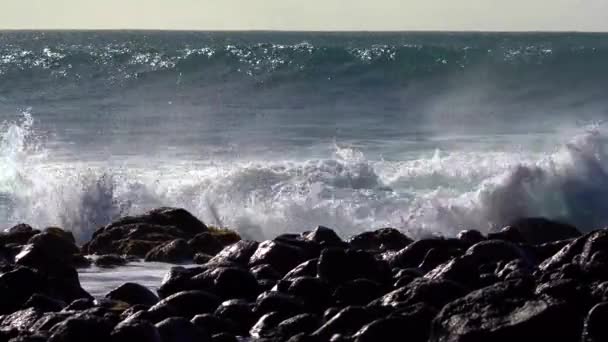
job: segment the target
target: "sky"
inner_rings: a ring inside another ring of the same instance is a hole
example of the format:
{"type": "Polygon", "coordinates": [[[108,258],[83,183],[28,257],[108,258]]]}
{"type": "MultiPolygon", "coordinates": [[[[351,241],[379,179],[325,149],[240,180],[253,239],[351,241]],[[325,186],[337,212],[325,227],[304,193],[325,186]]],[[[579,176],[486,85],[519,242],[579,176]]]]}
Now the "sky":
{"type": "Polygon", "coordinates": [[[367,31],[414,30],[454,30],[499,31],[608,31],[608,0],[256,0],[0,0],[0,29],[155,29],[178,30],[363,30],[367,31]]]}

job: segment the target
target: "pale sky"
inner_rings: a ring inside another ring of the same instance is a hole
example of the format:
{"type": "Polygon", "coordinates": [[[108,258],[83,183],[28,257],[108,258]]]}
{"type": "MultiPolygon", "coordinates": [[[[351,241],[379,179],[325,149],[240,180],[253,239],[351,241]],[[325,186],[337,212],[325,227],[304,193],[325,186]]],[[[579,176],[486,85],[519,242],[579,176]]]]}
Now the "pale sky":
{"type": "Polygon", "coordinates": [[[282,0],[0,0],[0,29],[173,29],[196,30],[437,30],[561,31],[608,31],[608,0],[282,0]]]}

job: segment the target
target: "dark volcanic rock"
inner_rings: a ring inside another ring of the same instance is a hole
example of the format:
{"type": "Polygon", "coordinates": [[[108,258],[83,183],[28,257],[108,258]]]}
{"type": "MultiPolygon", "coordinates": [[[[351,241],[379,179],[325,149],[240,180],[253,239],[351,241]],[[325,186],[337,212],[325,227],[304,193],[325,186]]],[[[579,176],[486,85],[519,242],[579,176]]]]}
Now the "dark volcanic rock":
{"type": "Polygon", "coordinates": [[[111,333],[111,337],[110,341],[115,342],[132,342],[136,341],[141,342],[163,342],[157,328],[150,322],[138,320],[134,320],[126,322],[122,322],[115,327],[111,333]]]}
{"type": "Polygon", "coordinates": [[[599,342],[608,341],[608,326],[606,323],[608,319],[608,303],[603,302],[593,307],[589,312],[585,320],[584,326],[584,330],[582,336],[582,342],[599,342]]]}
{"type": "Polygon", "coordinates": [[[503,342],[520,340],[525,341],[576,341],[580,335],[580,320],[572,311],[568,303],[550,298],[538,297],[533,294],[533,285],[525,281],[511,281],[496,284],[476,291],[445,306],[433,322],[430,341],[467,341],[490,341],[503,342]]]}
{"type": "Polygon", "coordinates": [[[59,227],[54,230],[44,232],[33,236],[23,248],[21,252],[15,257],[15,262],[20,265],[32,267],[45,272],[52,272],[58,268],[75,267],[75,261],[80,252],[79,248],[75,244],[72,240],[67,237],[65,232],[59,233],[59,227]]]}
{"type": "Polygon", "coordinates": [[[31,296],[25,303],[23,306],[25,308],[34,308],[41,312],[53,312],[60,311],[66,306],[66,302],[49,297],[45,295],[36,293],[31,296]]]}
{"type": "Polygon", "coordinates": [[[263,293],[257,298],[255,310],[257,314],[264,314],[272,312],[277,312],[282,314],[287,317],[306,312],[306,303],[298,297],[278,292],[271,291],[263,293]]]}
{"type": "Polygon", "coordinates": [[[360,279],[366,279],[376,281],[382,284],[390,282],[391,278],[391,273],[389,267],[384,261],[376,259],[373,255],[367,252],[358,250],[326,249],[321,254],[318,263],[318,276],[332,284],[340,284],[351,280],[360,279]]]}
{"type": "Polygon", "coordinates": [[[412,240],[397,230],[392,228],[383,228],[375,231],[365,232],[355,236],[354,236],[347,241],[354,248],[376,252],[395,251],[403,249],[408,245],[413,242],[412,240]]]}
{"type": "Polygon", "coordinates": [[[258,283],[254,276],[246,269],[235,267],[218,267],[206,271],[201,274],[194,277],[193,280],[197,283],[204,284],[215,293],[224,299],[237,299],[241,298],[254,300],[259,293],[258,283]]]}
{"type": "Polygon", "coordinates": [[[159,299],[154,293],[147,288],[141,285],[134,283],[126,283],[108,293],[105,297],[109,299],[122,301],[131,305],[136,305],[138,304],[143,305],[152,306],[158,303],[159,299]]]}
{"type": "Polygon", "coordinates": [[[146,255],[145,258],[146,261],[155,261],[171,263],[180,263],[192,260],[194,253],[190,248],[186,240],[182,239],[177,239],[158,246],[149,251],[146,255]]]}
{"type": "Polygon", "coordinates": [[[83,246],[84,250],[90,254],[108,254],[131,255],[139,257],[143,257],[154,248],[177,239],[190,239],[198,234],[208,231],[207,226],[184,209],[170,208],[158,208],[140,216],[126,217],[96,231],[93,235],[92,240],[83,246]]]}
{"type": "Polygon", "coordinates": [[[127,260],[121,256],[114,254],[109,254],[105,255],[102,255],[95,259],[95,265],[99,267],[108,268],[112,267],[121,266],[127,264],[127,260]]]}
{"type": "Polygon", "coordinates": [[[169,341],[170,342],[210,342],[210,336],[205,332],[195,326],[189,321],[180,317],[171,317],[173,318],[168,318],[156,324],[156,327],[160,335],[163,342],[169,341]]]}
{"type": "Polygon", "coordinates": [[[381,296],[384,292],[382,285],[374,281],[365,279],[354,279],[356,280],[349,281],[339,286],[335,291],[333,295],[336,303],[340,305],[366,305],[373,300],[381,296]]]}
{"type": "Polygon", "coordinates": [[[241,240],[241,241],[226,247],[209,261],[209,263],[235,263],[240,265],[247,266],[249,263],[251,257],[256,251],[258,247],[258,242],[246,240],[241,240]]]}
{"type": "Polygon", "coordinates": [[[399,306],[406,306],[418,303],[425,303],[437,307],[441,307],[450,302],[466,294],[466,290],[462,288],[459,284],[446,280],[431,280],[422,278],[418,278],[406,286],[392,291],[372,302],[373,305],[398,307],[399,306]]]}
{"type": "Polygon", "coordinates": [[[314,332],[311,334],[314,338],[318,338],[322,341],[327,341],[336,334],[345,334],[350,335],[355,333],[363,326],[378,318],[378,313],[373,311],[371,308],[365,307],[350,306],[345,308],[337,313],[314,332]]]}
{"type": "Polygon", "coordinates": [[[29,308],[22,310],[13,312],[12,314],[4,316],[4,317],[0,322],[0,326],[6,328],[12,328],[20,330],[29,330],[43,314],[39,311],[33,308],[29,308]]]}
{"type": "Polygon", "coordinates": [[[43,292],[45,288],[45,281],[43,277],[32,269],[21,267],[15,269],[0,275],[0,314],[9,314],[21,308],[26,301],[35,293],[43,292]]]}
{"type": "Polygon", "coordinates": [[[69,318],[53,327],[50,332],[49,342],[80,342],[84,341],[93,342],[106,342],[110,340],[110,334],[112,327],[108,322],[101,318],[90,315],[81,315],[75,317],[69,318]]]}
{"type": "Polygon", "coordinates": [[[535,245],[569,239],[578,237],[582,235],[578,229],[571,225],[542,218],[523,218],[510,223],[508,226],[517,231],[526,243],[535,245]]]}
{"type": "Polygon", "coordinates": [[[419,266],[423,261],[430,249],[443,250],[449,250],[456,251],[461,250],[469,244],[457,239],[431,238],[433,239],[424,239],[413,242],[397,252],[386,254],[385,258],[389,264],[391,268],[414,268],[419,266]]]}
{"type": "Polygon", "coordinates": [[[344,246],[344,242],[332,229],[322,226],[318,226],[315,230],[303,234],[304,238],[311,241],[317,243],[324,248],[329,247],[337,247],[344,246]]]}
{"type": "Polygon", "coordinates": [[[261,264],[267,264],[271,266],[283,275],[302,262],[306,260],[305,253],[302,249],[296,246],[278,241],[269,240],[260,243],[255,253],[251,256],[250,263],[253,266],[261,264]]]}
{"type": "Polygon", "coordinates": [[[153,317],[157,317],[162,319],[172,317],[182,317],[190,319],[198,314],[209,313],[213,312],[218,306],[220,303],[220,299],[216,295],[202,291],[183,291],[170,296],[162,300],[152,307],[148,311],[153,317]]]}
{"type": "Polygon", "coordinates": [[[19,224],[0,233],[0,246],[11,244],[21,245],[26,244],[29,239],[40,232],[39,230],[35,229],[30,226],[26,224],[19,224]]]}

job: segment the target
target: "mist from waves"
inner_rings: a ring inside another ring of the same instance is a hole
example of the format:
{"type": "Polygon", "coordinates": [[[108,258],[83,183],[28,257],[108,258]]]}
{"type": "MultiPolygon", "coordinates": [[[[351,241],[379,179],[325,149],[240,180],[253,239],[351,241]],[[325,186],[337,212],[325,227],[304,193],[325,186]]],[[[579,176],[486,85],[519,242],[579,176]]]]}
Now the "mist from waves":
{"type": "Polygon", "coordinates": [[[21,221],[40,227],[53,225],[71,229],[80,242],[87,241],[94,230],[123,215],[136,214],[158,206],[184,207],[208,223],[235,228],[248,238],[265,239],[282,232],[304,231],[320,224],[333,227],[345,238],[360,231],[387,226],[397,227],[416,237],[431,234],[451,235],[462,229],[474,228],[486,231],[504,225],[514,218],[526,216],[544,216],[568,221],[586,230],[608,224],[608,190],[607,157],[604,150],[606,136],[601,124],[581,130],[548,153],[459,151],[455,152],[434,151],[411,160],[393,161],[368,159],[360,150],[335,143],[333,157],[297,160],[199,161],[170,160],[155,164],[150,161],[93,162],[56,158],[47,138],[37,131],[35,118],[26,110],[21,120],[1,124],[0,136],[0,219],[6,228],[21,221]]]}

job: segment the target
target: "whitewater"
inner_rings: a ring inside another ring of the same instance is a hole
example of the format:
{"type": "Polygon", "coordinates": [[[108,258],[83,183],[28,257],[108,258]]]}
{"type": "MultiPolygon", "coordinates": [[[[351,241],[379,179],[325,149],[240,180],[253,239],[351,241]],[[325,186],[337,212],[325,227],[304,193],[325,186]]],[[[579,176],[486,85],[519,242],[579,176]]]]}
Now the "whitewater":
{"type": "Polygon", "coordinates": [[[608,53],[604,35],[582,34],[318,33],[2,32],[0,54],[0,223],[5,228],[23,221],[38,227],[60,226],[72,231],[80,243],[88,240],[94,230],[118,217],[162,206],[183,207],[210,224],[234,228],[247,238],[266,239],[282,232],[299,232],[323,225],[331,227],[345,237],[373,228],[396,227],[415,237],[454,234],[463,229],[493,230],[523,216],[544,216],[573,223],[586,230],[608,224],[606,132],[602,123],[608,111],[604,96],[608,67],[601,61],[608,53]]]}

